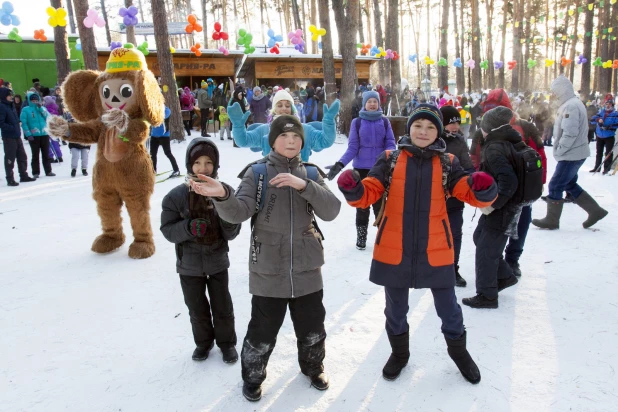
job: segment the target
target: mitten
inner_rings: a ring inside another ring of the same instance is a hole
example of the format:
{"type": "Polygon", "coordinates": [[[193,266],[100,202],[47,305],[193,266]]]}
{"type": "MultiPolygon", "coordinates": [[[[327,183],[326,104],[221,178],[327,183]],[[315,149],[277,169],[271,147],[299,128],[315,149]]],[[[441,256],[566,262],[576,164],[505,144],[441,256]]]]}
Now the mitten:
{"type": "Polygon", "coordinates": [[[338,115],[340,108],[340,102],[339,100],[335,100],[335,101],[331,103],[330,108],[327,104],[323,104],[323,117],[322,122],[328,124],[334,124],[336,116],[338,115]]]}
{"type": "Polygon", "coordinates": [[[247,120],[251,115],[251,112],[249,111],[243,113],[242,109],[237,101],[232,106],[228,106],[227,109],[228,115],[232,124],[234,129],[240,127],[244,128],[247,120]]]}
{"type": "Polygon", "coordinates": [[[344,190],[348,190],[348,191],[353,189],[357,186],[360,181],[360,176],[357,171],[352,170],[348,169],[349,170],[344,171],[338,179],[337,183],[340,188],[344,190]]]}
{"type": "Polygon", "coordinates": [[[121,110],[117,109],[112,109],[103,114],[101,119],[105,126],[109,128],[115,127],[120,133],[125,133],[128,127],[130,119],[127,113],[121,110]]]}
{"type": "Polygon", "coordinates": [[[336,176],[342,170],[344,166],[341,162],[336,162],[335,164],[331,166],[327,166],[327,169],[330,169],[329,174],[328,172],[327,178],[332,181],[336,176]]]}
{"type": "Polygon", "coordinates": [[[470,185],[474,191],[482,191],[490,188],[494,181],[492,176],[484,172],[474,172],[470,177],[471,181],[470,185]]]}
{"type": "Polygon", "coordinates": [[[208,221],[204,219],[198,218],[196,219],[192,219],[189,223],[189,229],[191,233],[194,237],[203,237],[205,234],[208,221]]]}
{"type": "Polygon", "coordinates": [[[59,116],[49,116],[47,119],[47,130],[50,136],[58,138],[66,137],[70,135],[69,130],[69,125],[67,121],[63,118],[59,116]]]}

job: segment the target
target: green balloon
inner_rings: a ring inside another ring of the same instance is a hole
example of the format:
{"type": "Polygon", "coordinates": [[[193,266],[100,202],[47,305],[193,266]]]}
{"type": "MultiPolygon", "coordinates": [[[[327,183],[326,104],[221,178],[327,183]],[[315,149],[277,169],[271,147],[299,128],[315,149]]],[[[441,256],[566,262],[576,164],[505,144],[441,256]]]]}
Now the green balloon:
{"type": "Polygon", "coordinates": [[[239,29],[238,33],[239,37],[244,37],[246,34],[247,33],[246,30],[241,28],[242,29],[239,29]]]}
{"type": "Polygon", "coordinates": [[[253,38],[251,33],[247,33],[245,37],[245,41],[248,46],[252,41],[252,37],[253,38]]]}

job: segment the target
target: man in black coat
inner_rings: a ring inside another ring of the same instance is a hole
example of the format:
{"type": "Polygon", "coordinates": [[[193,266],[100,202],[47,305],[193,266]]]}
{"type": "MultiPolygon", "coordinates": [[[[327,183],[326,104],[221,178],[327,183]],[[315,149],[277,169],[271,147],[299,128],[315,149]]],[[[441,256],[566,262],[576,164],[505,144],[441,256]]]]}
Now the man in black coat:
{"type": "Polygon", "coordinates": [[[8,186],[18,186],[19,184],[14,179],[13,169],[16,159],[20,176],[20,182],[30,182],[36,180],[28,176],[27,169],[27,156],[25,152],[21,138],[20,122],[13,101],[13,93],[11,89],[3,87],[0,90],[0,131],[2,138],[4,149],[4,164],[7,182],[8,186]]]}
{"type": "Polygon", "coordinates": [[[509,158],[514,145],[522,141],[521,135],[509,125],[514,113],[508,108],[500,106],[485,113],[480,126],[485,142],[482,149],[480,170],[488,173],[494,178],[498,186],[498,197],[491,206],[481,209],[484,214],[480,218],[473,237],[476,248],[475,264],[476,280],[476,296],[462,299],[462,303],[473,308],[498,308],[498,292],[517,283],[517,279],[502,255],[509,237],[517,235],[517,226],[522,209],[522,205],[515,202],[512,198],[518,188],[518,181],[516,172],[509,158]]]}

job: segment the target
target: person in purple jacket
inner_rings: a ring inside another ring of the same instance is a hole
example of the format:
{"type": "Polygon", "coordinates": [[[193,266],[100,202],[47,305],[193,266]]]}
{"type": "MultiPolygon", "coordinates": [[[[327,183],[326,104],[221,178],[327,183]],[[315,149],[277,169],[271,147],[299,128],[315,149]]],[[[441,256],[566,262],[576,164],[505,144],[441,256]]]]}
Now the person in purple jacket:
{"type": "MultiPolygon", "coordinates": [[[[379,94],[375,91],[365,91],[362,96],[362,108],[359,113],[359,117],[354,119],[351,124],[347,150],[337,163],[331,166],[327,179],[332,180],[353,159],[353,167],[359,174],[361,180],[365,178],[381,153],[387,150],[396,150],[396,142],[390,122],[383,115],[380,105],[379,94]]],[[[357,236],[356,248],[360,250],[366,249],[367,231],[369,222],[370,210],[357,208],[356,220],[357,236]]],[[[381,200],[373,204],[374,216],[378,216],[381,200]]]]}

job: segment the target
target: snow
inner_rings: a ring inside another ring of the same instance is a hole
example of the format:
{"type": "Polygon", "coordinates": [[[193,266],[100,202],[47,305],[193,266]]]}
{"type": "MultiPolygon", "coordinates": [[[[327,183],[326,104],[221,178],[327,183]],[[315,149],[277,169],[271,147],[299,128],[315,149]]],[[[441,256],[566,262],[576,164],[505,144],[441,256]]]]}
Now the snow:
{"type": "MultiPolygon", "coordinates": [[[[501,292],[499,310],[476,310],[463,306],[469,349],[483,374],[480,385],[467,384],[449,357],[429,290],[410,291],[411,360],[397,381],[386,382],[380,372],[391,351],[384,329],[384,290],[367,281],[372,249],[355,250],[354,208],[344,204],[337,220],[319,225],[325,234],[324,298],[327,334],[325,368],[332,382],[329,390],[319,393],[299,371],[294,331],[289,316],[284,323],[268,367],[268,377],[263,386],[263,399],[254,405],[241,396],[240,363],[225,365],[216,346],[204,363],[190,360],[194,342],[175,267],[174,247],[158,231],[162,197],[182,179],[173,179],[156,185],[150,208],[157,250],[152,258],[137,261],[126,255],[132,238],[128,217],[123,210],[126,244],[110,255],[95,255],[89,247],[99,232],[99,220],[91,193],[91,176],[70,178],[70,156],[64,145],[65,163],[52,165],[57,176],[14,187],[0,186],[0,331],[0,411],[201,411],[292,410],[315,411],[455,411],[610,411],[618,404],[618,331],[618,261],[612,229],[618,226],[618,176],[591,175],[592,156],[580,170],[580,183],[610,214],[591,231],[580,227],[586,215],[577,205],[565,204],[560,231],[530,230],[521,264],[523,275],[518,285],[501,292]]],[[[247,268],[249,229],[246,223],[239,237],[230,244],[230,290],[234,301],[239,353],[250,315],[247,268]]],[[[469,286],[456,290],[459,299],[474,295],[474,247],[471,237],[480,213],[466,207],[461,272],[469,286]]],[[[239,170],[260,155],[218,140],[221,153],[221,179],[236,187],[239,170]]],[[[347,146],[338,144],[310,158],[322,167],[336,162],[347,146]]],[[[171,145],[182,170],[187,142],[171,145]]],[[[159,151],[159,171],[171,170],[168,159],[159,151]]],[[[534,205],[533,217],[544,217],[545,207],[541,201],[534,205]]],[[[550,176],[556,166],[548,148],[550,176]]],[[[333,181],[329,187],[343,200],[333,181]]]]}

